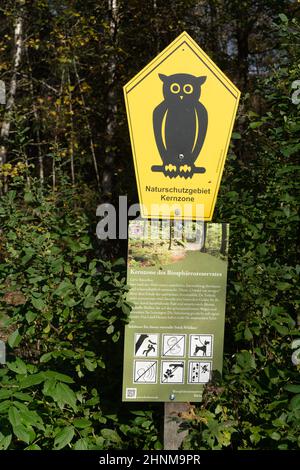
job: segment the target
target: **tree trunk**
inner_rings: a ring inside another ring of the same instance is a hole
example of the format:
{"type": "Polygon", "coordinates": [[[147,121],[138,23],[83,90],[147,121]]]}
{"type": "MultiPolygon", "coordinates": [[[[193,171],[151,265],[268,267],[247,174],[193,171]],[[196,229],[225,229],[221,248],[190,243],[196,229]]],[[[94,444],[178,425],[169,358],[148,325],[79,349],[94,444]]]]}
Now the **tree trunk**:
{"type": "Polygon", "coordinates": [[[23,17],[24,11],[22,7],[24,4],[24,0],[20,0],[19,3],[18,13],[15,21],[14,32],[14,48],[15,46],[13,61],[12,75],[9,88],[5,114],[2,124],[1,131],[0,162],[0,167],[6,162],[7,156],[7,149],[6,142],[9,136],[12,118],[12,111],[15,103],[15,99],[17,87],[17,74],[20,66],[22,53],[23,43],[23,17]]]}
{"type": "Polygon", "coordinates": [[[248,42],[249,34],[249,29],[245,25],[239,26],[238,24],[236,32],[238,55],[239,79],[242,90],[246,89],[248,82],[248,78],[249,66],[248,62],[249,48],[248,42]]]}
{"type": "Polygon", "coordinates": [[[32,108],[34,117],[36,124],[36,129],[37,147],[38,151],[39,169],[39,175],[41,186],[43,186],[44,182],[44,166],[42,149],[41,145],[40,132],[39,128],[40,126],[40,119],[35,101],[34,90],[33,78],[32,69],[27,46],[25,49],[26,55],[29,74],[29,85],[32,103],[32,108]]]}
{"type": "Polygon", "coordinates": [[[174,222],[173,220],[169,220],[169,243],[168,250],[171,250],[172,244],[172,230],[174,222]]]}
{"type": "Polygon", "coordinates": [[[216,1],[214,0],[209,0],[208,4],[209,6],[209,20],[210,26],[209,30],[210,38],[210,46],[212,50],[216,54],[220,53],[219,43],[219,39],[220,37],[218,24],[217,19],[217,10],[216,1]]]}
{"type": "Polygon", "coordinates": [[[52,186],[54,192],[56,189],[56,154],[58,150],[59,146],[58,139],[58,132],[60,117],[61,104],[64,86],[65,74],[65,70],[63,69],[62,68],[61,81],[58,99],[59,97],[59,105],[56,105],[56,120],[54,134],[54,142],[52,158],[52,186]]]}
{"type": "Polygon", "coordinates": [[[182,225],[181,229],[182,233],[181,236],[182,234],[181,238],[183,243],[187,242],[186,241],[186,227],[185,222],[186,221],[182,220],[182,225]]]}
{"type": "Polygon", "coordinates": [[[228,224],[224,223],[222,225],[222,236],[221,240],[220,253],[224,256],[226,256],[227,248],[227,225],[228,224]]]}
{"type": "Polygon", "coordinates": [[[0,80],[0,104],[5,104],[6,102],[6,86],[4,81],[0,80]]]}
{"type": "Polygon", "coordinates": [[[206,251],[206,246],[205,248],[206,243],[207,229],[207,225],[204,221],[203,223],[203,227],[202,236],[200,252],[201,252],[205,253],[206,251]]]}
{"type": "Polygon", "coordinates": [[[100,186],[100,181],[98,167],[97,163],[95,150],[93,138],[92,131],[89,120],[84,95],[81,87],[81,83],[79,73],[77,67],[76,61],[74,56],[73,61],[73,66],[76,78],[80,93],[83,109],[86,122],[87,129],[90,141],[90,146],[92,157],[93,162],[96,176],[98,187],[100,186]]]}
{"type": "Polygon", "coordinates": [[[148,227],[148,221],[146,218],[143,223],[143,232],[142,247],[143,249],[145,246],[145,242],[146,234],[148,238],[148,233],[146,233],[146,231],[148,227]]]}
{"type": "Polygon", "coordinates": [[[69,103],[70,125],[69,147],[70,162],[71,176],[72,185],[76,184],[75,183],[75,174],[74,153],[74,129],[73,114],[74,114],[72,102],[73,96],[72,98],[71,84],[70,73],[68,69],[67,81],[68,79],[68,93],[69,103]]]}
{"type": "MultiPolygon", "coordinates": [[[[116,55],[113,51],[108,68],[108,85],[109,87],[107,109],[108,113],[106,127],[106,138],[108,150],[105,159],[102,180],[102,188],[104,199],[111,199],[115,158],[114,141],[116,126],[117,107],[116,102],[116,88],[115,83],[117,62],[116,55]]],[[[108,0],[108,6],[110,14],[110,36],[112,47],[115,47],[118,25],[118,0],[108,0]]]]}

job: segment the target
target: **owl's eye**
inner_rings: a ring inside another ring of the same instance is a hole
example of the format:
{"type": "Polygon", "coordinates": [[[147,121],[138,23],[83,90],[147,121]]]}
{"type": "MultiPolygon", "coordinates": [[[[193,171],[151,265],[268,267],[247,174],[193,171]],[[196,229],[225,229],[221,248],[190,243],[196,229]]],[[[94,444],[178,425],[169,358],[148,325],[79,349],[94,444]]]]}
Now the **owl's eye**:
{"type": "Polygon", "coordinates": [[[184,92],[187,94],[191,94],[193,91],[193,86],[190,84],[185,84],[183,88],[184,92]]]}
{"type": "Polygon", "coordinates": [[[172,83],[171,87],[170,88],[171,92],[175,94],[178,94],[180,91],[180,85],[176,83],[172,83]]]}

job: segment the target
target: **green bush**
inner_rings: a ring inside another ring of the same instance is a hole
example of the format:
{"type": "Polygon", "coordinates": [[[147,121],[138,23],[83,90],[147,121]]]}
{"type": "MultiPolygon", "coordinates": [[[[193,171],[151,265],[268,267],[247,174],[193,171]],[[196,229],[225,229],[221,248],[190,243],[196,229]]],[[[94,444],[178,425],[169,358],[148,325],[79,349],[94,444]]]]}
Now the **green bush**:
{"type": "Polygon", "coordinates": [[[144,448],[155,445],[157,434],[150,411],[140,412],[139,417],[119,417],[111,411],[120,407],[120,391],[122,348],[121,336],[131,307],[125,300],[126,289],[124,261],[105,262],[96,258],[96,249],[92,245],[92,236],[89,232],[89,217],[78,203],[78,193],[66,184],[64,192],[43,194],[32,182],[31,189],[20,184],[1,198],[0,305],[0,334],[9,346],[7,367],[0,369],[0,449],[61,449],[68,446],[74,449],[85,449],[122,448],[139,443],[144,448]],[[107,406],[106,402],[114,397],[116,404],[107,406]]]}

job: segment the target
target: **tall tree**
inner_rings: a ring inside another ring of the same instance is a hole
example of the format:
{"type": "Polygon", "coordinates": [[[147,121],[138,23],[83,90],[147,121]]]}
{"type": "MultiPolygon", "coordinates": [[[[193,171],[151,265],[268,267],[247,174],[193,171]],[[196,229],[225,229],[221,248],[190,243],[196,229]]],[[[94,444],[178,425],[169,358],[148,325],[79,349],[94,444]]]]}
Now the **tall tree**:
{"type": "Polygon", "coordinates": [[[17,4],[15,21],[14,26],[14,49],[12,71],[8,92],[8,96],[6,104],[5,115],[2,123],[0,136],[1,134],[0,159],[0,167],[6,162],[7,156],[7,146],[6,142],[9,136],[12,119],[12,112],[14,107],[17,88],[17,76],[20,66],[23,47],[23,35],[24,13],[24,8],[25,0],[19,0],[17,4]]]}
{"type": "Polygon", "coordinates": [[[116,52],[119,17],[119,9],[118,0],[108,0],[108,7],[110,18],[110,23],[109,27],[110,31],[111,53],[107,69],[108,73],[108,85],[107,110],[106,135],[106,141],[107,143],[102,180],[102,189],[104,198],[110,198],[112,193],[113,178],[115,159],[114,139],[117,125],[117,113],[116,90],[116,79],[117,59],[116,52]]]}

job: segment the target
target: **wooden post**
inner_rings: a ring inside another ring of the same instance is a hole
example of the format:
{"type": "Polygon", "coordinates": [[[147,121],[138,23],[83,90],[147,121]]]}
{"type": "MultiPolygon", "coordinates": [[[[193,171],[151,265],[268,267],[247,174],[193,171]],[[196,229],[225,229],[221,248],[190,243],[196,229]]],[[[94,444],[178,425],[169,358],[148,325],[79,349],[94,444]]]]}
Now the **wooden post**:
{"type": "Polygon", "coordinates": [[[180,403],[166,402],[164,405],[164,450],[178,450],[184,439],[187,435],[189,431],[184,431],[178,432],[179,428],[179,424],[178,420],[174,420],[174,418],[179,418],[181,413],[188,412],[190,405],[187,403],[180,403]]]}
{"type": "Polygon", "coordinates": [[[4,341],[0,340],[0,364],[5,364],[6,362],[6,346],[4,341]]]}

